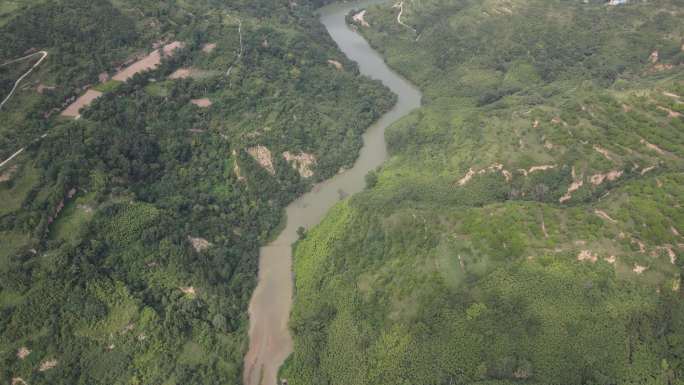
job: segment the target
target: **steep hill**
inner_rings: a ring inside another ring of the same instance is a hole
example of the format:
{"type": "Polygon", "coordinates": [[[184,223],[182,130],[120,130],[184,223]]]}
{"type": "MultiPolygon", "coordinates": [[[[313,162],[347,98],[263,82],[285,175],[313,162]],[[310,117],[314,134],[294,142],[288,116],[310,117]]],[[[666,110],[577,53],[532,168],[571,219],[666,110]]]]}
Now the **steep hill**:
{"type": "Polygon", "coordinates": [[[684,256],[684,138],[683,5],[678,1],[660,1],[611,6],[599,2],[514,0],[457,1],[417,0],[368,8],[358,28],[386,58],[387,62],[423,89],[425,106],[389,129],[387,139],[393,156],[379,171],[368,176],[368,190],[341,203],[297,245],[295,256],[296,294],[291,324],[295,337],[295,351],[283,373],[291,384],[495,384],[678,383],[684,380],[684,303],[681,279],[684,256]]]}
{"type": "MultiPolygon", "coordinates": [[[[354,64],[344,59],[306,4],[268,1],[251,2],[87,0],[30,1],[2,15],[1,34],[0,56],[12,60],[33,49],[47,51],[50,55],[1,111],[2,159],[25,145],[27,149],[0,170],[0,384],[170,384],[241,383],[242,359],[246,349],[247,303],[255,284],[258,250],[278,229],[284,206],[314,184],[353,162],[361,145],[361,134],[395,99],[377,82],[361,77],[354,64]],[[103,93],[75,119],[61,116],[60,112],[85,90],[103,93]],[[121,70],[154,56],[161,61],[126,81],[106,80],[121,70]],[[180,49],[160,55],[152,50],[169,43],[180,49]]],[[[4,83],[24,70],[21,66],[0,73],[4,83]]]]}

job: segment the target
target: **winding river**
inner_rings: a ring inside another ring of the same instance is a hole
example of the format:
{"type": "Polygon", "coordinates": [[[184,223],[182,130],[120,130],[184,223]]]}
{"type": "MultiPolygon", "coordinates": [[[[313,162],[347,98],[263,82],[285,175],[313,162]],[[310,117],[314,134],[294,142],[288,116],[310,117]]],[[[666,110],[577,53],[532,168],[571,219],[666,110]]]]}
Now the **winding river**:
{"type": "Polygon", "coordinates": [[[390,69],[379,54],[373,50],[365,40],[345,24],[345,16],[353,9],[361,9],[370,5],[382,3],[387,0],[367,0],[332,4],[319,9],[320,20],[340,49],[348,58],[357,62],[361,73],[368,77],[380,80],[398,96],[397,104],[366,131],[363,137],[364,145],[353,168],[315,186],[312,190],[286,207],[286,226],[278,238],[260,249],[258,283],[249,304],[250,326],[250,346],[245,358],[244,385],[276,385],[278,369],[292,351],[293,343],[288,326],[293,290],[291,245],[297,238],[297,230],[300,226],[307,229],[319,223],[328,210],[343,196],[361,191],[365,184],[364,178],[367,173],[381,165],[388,155],[384,135],[386,127],[420,106],[421,94],[418,89],[390,69]]]}

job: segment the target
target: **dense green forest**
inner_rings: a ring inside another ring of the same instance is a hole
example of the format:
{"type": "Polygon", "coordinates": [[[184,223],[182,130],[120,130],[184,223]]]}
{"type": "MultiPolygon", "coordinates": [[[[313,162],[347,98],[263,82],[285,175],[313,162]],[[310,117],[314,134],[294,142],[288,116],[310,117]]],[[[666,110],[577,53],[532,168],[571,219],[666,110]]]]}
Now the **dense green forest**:
{"type": "MultiPolygon", "coordinates": [[[[0,384],[169,384],[240,383],[247,340],[247,304],[256,280],[258,248],[276,233],[284,206],[313,185],[353,163],[361,144],[361,132],[394,104],[394,97],[378,82],[361,77],[354,63],[345,60],[312,12],[314,5],[272,1],[241,2],[201,1],[56,0],[6,4],[0,17],[0,51],[4,63],[31,50],[48,50],[49,56],[0,113],[1,159],[27,144],[25,152],[0,169],[0,384]],[[148,54],[156,42],[182,41],[185,48],[164,58],[156,69],[138,74],[125,83],[110,81],[94,87],[105,93],[75,120],[59,116],[59,111],[90,85],[98,84],[101,72],[113,75],[120,66],[148,54]],[[342,63],[341,70],[327,63],[330,59],[342,63]],[[285,152],[302,157],[287,161],[285,152]],[[39,93],[38,85],[54,87],[39,93]]],[[[9,82],[35,62],[29,60],[0,71],[0,92],[7,93],[9,82]]]]}
{"type": "Polygon", "coordinates": [[[296,348],[281,373],[292,384],[684,384],[684,291],[680,282],[684,265],[684,78],[684,3],[674,0],[649,1],[609,7],[605,2],[529,0],[414,0],[369,7],[364,17],[369,26],[355,25],[392,67],[423,89],[425,106],[390,127],[386,135],[392,157],[381,168],[367,177],[367,190],[338,204],[318,226],[304,235],[295,248],[295,301],[291,322],[296,348]]]}

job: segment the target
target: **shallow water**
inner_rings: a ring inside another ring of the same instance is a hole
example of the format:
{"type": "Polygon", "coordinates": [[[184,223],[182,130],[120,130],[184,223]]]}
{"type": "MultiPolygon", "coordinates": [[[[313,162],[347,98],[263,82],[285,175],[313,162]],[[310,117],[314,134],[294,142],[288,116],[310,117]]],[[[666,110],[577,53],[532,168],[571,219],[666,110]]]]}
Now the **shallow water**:
{"type": "Polygon", "coordinates": [[[384,135],[386,127],[420,106],[421,94],[418,89],[387,67],[382,58],[365,40],[345,24],[345,15],[351,10],[385,2],[385,0],[371,0],[331,4],[319,10],[320,19],[343,53],[358,63],[360,72],[368,77],[380,80],[398,96],[397,104],[363,134],[364,145],[357,160],[351,169],[317,185],[310,191],[286,207],[286,226],[278,238],[260,250],[258,282],[249,306],[250,322],[250,347],[245,359],[244,385],[276,385],[278,369],[291,352],[293,344],[288,325],[293,291],[291,246],[296,240],[298,227],[309,228],[319,223],[326,213],[341,197],[361,191],[365,185],[365,175],[382,164],[388,155],[384,135]]]}

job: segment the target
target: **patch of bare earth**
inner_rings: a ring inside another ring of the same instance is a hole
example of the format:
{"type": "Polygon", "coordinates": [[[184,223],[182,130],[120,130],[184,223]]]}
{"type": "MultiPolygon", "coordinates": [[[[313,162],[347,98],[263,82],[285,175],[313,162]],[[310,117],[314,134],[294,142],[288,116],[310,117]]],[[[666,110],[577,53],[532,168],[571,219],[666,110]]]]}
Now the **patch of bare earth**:
{"type": "Polygon", "coordinates": [[[17,352],[16,354],[17,358],[21,359],[22,360],[29,356],[31,352],[27,347],[20,347],[17,352]]]}
{"type": "Polygon", "coordinates": [[[329,64],[336,68],[338,71],[342,71],[343,70],[343,66],[339,61],[331,59],[328,59],[327,62],[329,64]]]}
{"type": "MultiPolygon", "coordinates": [[[[469,168],[468,172],[461,178],[455,182],[460,186],[464,186],[471,180],[473,176],[487,174],[485,173],[499,172],[503,175],[506,180],[506,182],[510,182],[512,179],[512,173],[504,168],[503,164],[495,163],[487,167],[481,169],[477,172],[471,168],[469,168]]],[[[521,170],[525,172],[527,170],[521,170]]]]}
{"type": "Polygon", "coordinates": [[[190,102],[195,105],[201,108],[207,108],[211,106],[213,104],[210,99],[206,98],[202,98],[198,99],[192,99],[190,102]]]}
{"type": "Polygon", "coordinates": [[[11,385],[28,385],[27,382],[20,377],[13,377],[11,381],[11,385]]]}
{"type": "Polygon", "coordinates": [[[671,92],[663,91],[665,92],[662,92],[663,95],[671,98],[677,99],[677,100],[681,99],[681,96],[678,95],[671,92]]]}
{"type": "Polygon", "coordinates": [[[169,79],[183,79],[191,77],[191,69],[189,68],[181,68],[174,71],[170,76],[169,74],[169,79]]]}
{"type": "Polygon", "coordinates": [[[583,250],[578,254],[577,259],[579,261],[589,261],[593,263],[594,263],[598,260],[598,256],[590,251],[591,250],[583,250]]]}
{"type": "Polygon", "coordinates": [[[217,46],[217,44],[213,43],[206,43],[202,48],[202,52],[209,54],[215,50],[217,46]]]}
{"type": "Polygon", "coordinates": [[[623,171],[617,170],[613,170],[611,171],[606,173],[600,174],[596,174],[591,176],[590,180],[593,185],[597,186],[601,184],[606,180],[611,181],[613,181],[619,178],[623,173],[623,171]]]}
{"type": "Polygon", "coordinates": [[[640,264],[635,264],[633,269],[631,270],[638,275],[642,274],[647,268],[646,266],[638,265],[640,264]]]}
{"type": "Polygon", "coordinates": [[[54,368],[58,365],[58,361],[55,359],[51,359],[49,360],[43,361],[40,365],[38,370],[41,372],[49,370],[54,368]]]}
{"type": "Polygon", "coordinates": [[[640,143],[644,145],[648,148],[656,152],[661,155],[665,155],[665,151],[658,147],[658,146],[648,142],[644,139],[642,138],[640,141],[640,143]]]}
{"type": "Polygon", "coordinates": [[[188,240],[189,240],[193,247],[197,252],[201,252],[205,250],[211,246],[211,243],[207,240],[203,238],[198,237],[194,237],[188,236],[188,240]]]}
{"type": "Polygon", "coordinates": [[[584,181],[582,176],[579,180],[576,180],[575,170],[573,166],[572,170],[572,174],[574,180],[568,188],[567,192],[561,197],[559,199],[559,203],[563,203],[570,200],[572,197],[572,193],[576,191],[583,186],[584,181]]]}
{"type": "Polygon", "coordinates": [[[197,292],[197,291],[193,286],[189,286],[187,287],[179,287],[179,290],[185,294],[192,296],[195,296],[197,292]]]}
{"type": "Polygon", "coordinates": [[[262,167],[269,173],[272,175],[275,175],[275,171],[272,160],[272,156],[270,150],[264,146],[259,145],[254,147],[248,148],[247,151],[255,160],[262,167]]]}
{"type": "MultiPolygon", "coordinates": [[[[120,71],[112,77],[113,79],[119,81],[126,81],[131,78],[136,74],[145,71],[157,68],[161,63],[162,53],[160,49],[157,49],[148,55],[120,71]]],[[[163,50],[164,55],[169,56],[177,49],[183,48],[184,43],[177,41],[164,45],[163,50]]]]}
{"type": "Polygon", "coordinates": [[[463,186],[469,182],[475,174],[475,171],[471,168],[469,168],[468,172],[460,179],[457,182],[459,186],[463,186]]]}
{"type": "Polygon", "coordinates": [[[617,223],[617,221],[609,216],[605,211],[599,210],[597,209],[594,211],[596,215],[612,223],[617,223]]]}
{"type": "Polygon", "coordinates": [[[13,165],[8,169],[0,175],[0,182],[5,182],[11,180],[13,176],[16,172],[18,168],[18,166],[17,165],[13,165]]]}
{"type": "Polygon", "coordinates": [[[617,259],[618,258],[614,255],[604,258],[605,261],[611,264],[615,264],[617,259]]]}
{"type": "Polygon", "coordinates": [[[361,25],[362,26],[366,27],[370,27],[369,23],[365,20],[365,16],[367,12],[366,10],[363,10],[353,15],[352,20],[356,23],[361,25]]]}
{"type": "Polygon", "coordinates": [[[596,151],[602,155],[608,160],[613,161],[612,156],[611,158],[609,151],[604,148],[601,147],[597,145],[596,145],[593,147],[595,151],[596,151]]]}
{"type": "Polygon", "coordinates": [[[682,116],[682,114],[676,111],[674,111],[671,109],[661,106],[657,106],[657,109],[667,112],[669,118],[677,118],[682,116]]]}
{"type": "Polygon", "coordinates": [[[645,168],[639,173],[642,175],[646,174],[647,172],[651,171],[657,167],[658,166],[651,166],[646,168],[645,168]]]}
{"type": "Polygon", "coordinates": [[[287,151],[283,152],[283,156],[287,162],[292,162],[293,167],[298,171],[301,177],[306,178],[313,176],[314,172],[310,169],[316,162],[316,157],[312,154],[302,152],[298,154],[294,154],[287,151]]]}
{"type": "Polygon", "coordinates": [[[80,116],[80,110],[85,107],[89,106],[94,100],[102,96],[102,92],[94,90],[89,90],[70,105],[63,111],[60,116],[71,117],[75,118],[80,116]]]}
{"type": "Polygon", "coordinates": [[[630,241],[633,245],[634,244],[638,245],[639,249],[639,252],[642,253],[642,254],[646,252],[646,248],[645,244],[641,241],[637,239],[632,238],[630,241]]]}

